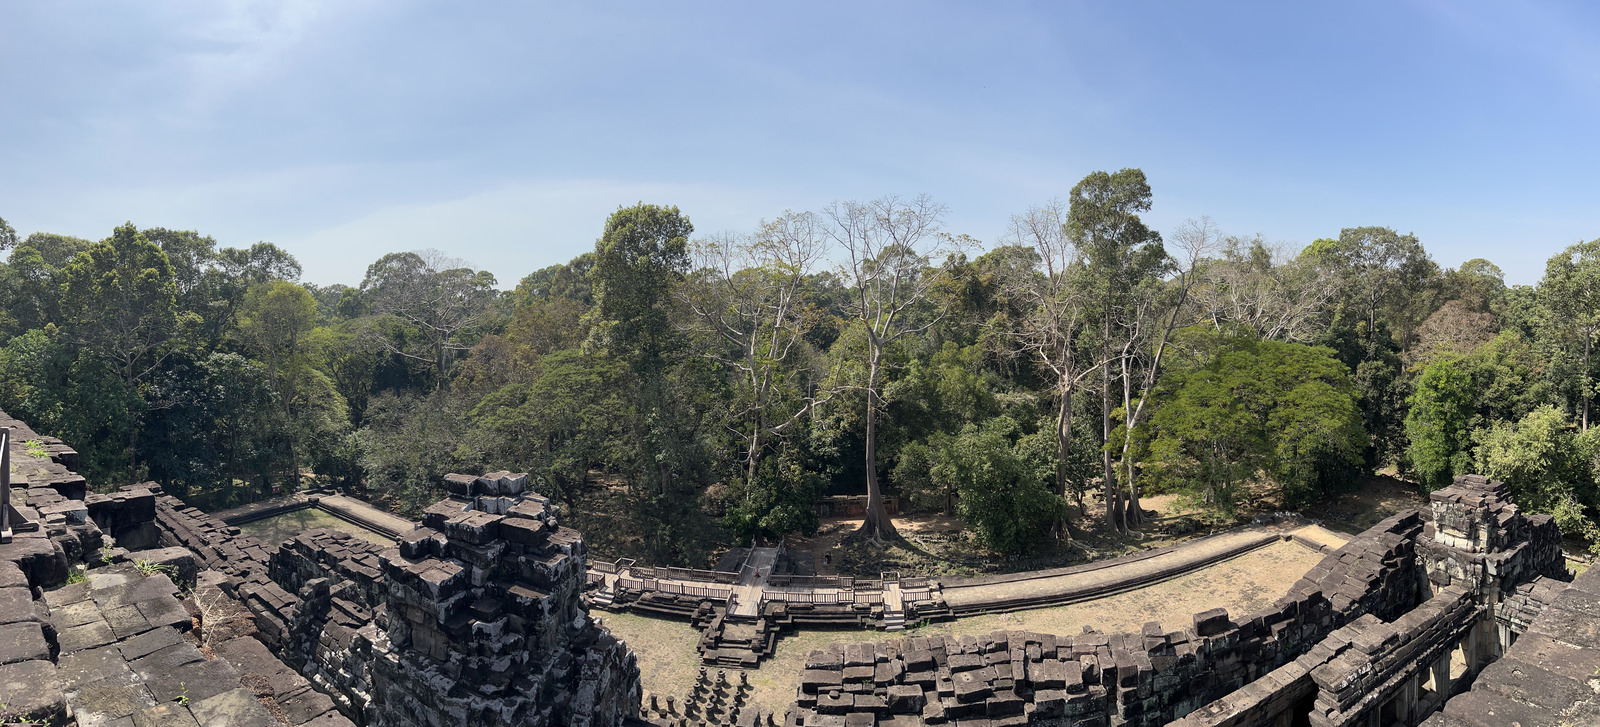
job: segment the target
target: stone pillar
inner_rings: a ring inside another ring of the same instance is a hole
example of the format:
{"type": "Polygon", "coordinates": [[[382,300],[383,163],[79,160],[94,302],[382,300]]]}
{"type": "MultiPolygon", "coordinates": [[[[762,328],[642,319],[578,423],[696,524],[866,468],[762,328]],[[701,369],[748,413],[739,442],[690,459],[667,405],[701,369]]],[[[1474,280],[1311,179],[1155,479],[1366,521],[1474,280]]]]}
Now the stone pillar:
{"type": "Polygon", "coordinates": [[[1451,653],[1447,650],[1432,666],[1434,684],[1441,701],[1439,707],[1443,707],[1443,701],[1448,699],[1450,695],[1451,681],[1449,674],[1451,653]]]}
{"type": "Polygon", "coordinates": [[[1421,682],[1426,674],[1425,670],[1419,670],[1409,678],[1402,690],[1405,696],[1404,709],[1399,711],[1398,715],[1405,725],[1411,725],[1419,722],[1418,716],[1421,691],[1421,682]]]}

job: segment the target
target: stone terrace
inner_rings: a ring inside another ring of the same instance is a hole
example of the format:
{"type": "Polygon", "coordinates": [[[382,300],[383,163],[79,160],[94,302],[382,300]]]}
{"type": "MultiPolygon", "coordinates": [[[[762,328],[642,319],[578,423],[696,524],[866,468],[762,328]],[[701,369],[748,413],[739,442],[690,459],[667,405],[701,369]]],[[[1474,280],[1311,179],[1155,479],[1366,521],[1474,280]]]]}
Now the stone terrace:
{"type": "Polygon", "coordinates": [[[187,548],[158,546],[164,534],[155,523],[159,486],[125,487],[114,493],[88,494],[81,477],[70,471],[76,453],[52,440],[37,437],[26,425],[0,413],[0,425],[12,428],[9,453],[17,473],[10,492],[18,513],[40,527],[17,530],[11,543],[0,544],[0,721],[63,725],[254,727],[351,726],[329,700],[253,638],[256,630],[251,613],[224,596],[213,584],[232,576],[200,568],[205,561],[187,548]],[[43,442],[47,458],[38,456],[29,442],[43,442]]]}

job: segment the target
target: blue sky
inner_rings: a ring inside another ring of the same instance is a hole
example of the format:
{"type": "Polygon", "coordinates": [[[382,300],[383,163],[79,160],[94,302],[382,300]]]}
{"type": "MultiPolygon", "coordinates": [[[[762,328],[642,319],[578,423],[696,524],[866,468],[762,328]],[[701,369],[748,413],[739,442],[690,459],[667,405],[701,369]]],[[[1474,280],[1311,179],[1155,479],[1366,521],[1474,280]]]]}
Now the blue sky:
{"type": "Polygon", "coordinates": [[[511,286],[525,273],[590,250],[609,210],[640,200],[681,206],[702,233],[753,227],[761,218],[847,199],[928,193],[951,208],[947,228],[995,244],[1012,214],[1066,192],[1090,170],[1141,166],[1155,189],[1151,224],[1167,231],[1186,218],[1209,214],[1223,230],[1301,245],[1347,226],[1386,225],[1417,234],[1442,265],[1487,256],[1516,284],[1537,281],[1547,256],[1600,230],[1600,5],[1577,3],[736,3],[157,2],[47,3],[0,0],[0,214],[23,233],[45,230],[99,239],[120,222],[200,230],[228,246],[271,240],[300,257],[310,283],[359,282],[366,265],[387,251],[434,247],[466,258],[511,286]]]}

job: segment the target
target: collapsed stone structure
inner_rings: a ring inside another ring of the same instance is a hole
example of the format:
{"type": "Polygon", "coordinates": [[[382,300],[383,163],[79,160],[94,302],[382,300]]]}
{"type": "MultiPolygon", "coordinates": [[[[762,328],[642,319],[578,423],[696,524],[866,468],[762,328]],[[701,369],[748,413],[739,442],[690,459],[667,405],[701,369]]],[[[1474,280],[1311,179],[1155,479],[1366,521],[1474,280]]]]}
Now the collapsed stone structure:
{"type": "Polygon", "coordinates": [[[419,527],[403,535],[396,547],[385,548],[337,530],[318,529],[299,534],[266,556],[246,536],[195,511],[169,509],[174,533],[208,533],[219,565],[233,568],[240,600],[255,614],[263,639],[357,722],[369,725],[614,725],[638,715],[641,695],[636,659],[626,646],[596,626],[579,604],[586,554],[580,534],[561,525],[548,499],[526,490],[526,475],[500,472],[484,476],[448,475],[445,483],[450,496],[428,508],[419,527]]]}
{"type": "Polygon", "coordinates": [[[337,727],[341,725],[617,725],[635,721],[640,711],[639,673],[634,654],[589,619],[580,602],[586,555],[580,534],[561,526],[549,500],[526,490],[526,475],[449,476],[449,497],[430,508],[422,524],[388,548],[333,530],[311,530],[273,548],[163,493],[154,483],[91,495],[81,477],[67,469],[71,449],[53,445],[59,460],[30,456],[22,445],[40,438],[0,411],[0,426],[12,425],[20,434],[11,448],[21,465],[12,490],[21,513],[42,526],[0,546],[0,723],[26,719],[51,724],[337,727]],[[90,567],[83,581],[62,587],[75,568],[90,567]]]}
{"type": "MultiPolygon", "coordinates": [[[[1420,724],[1544,616],[1550,603],[1582,603],[1567,610],[1590,619],[1574,648],[1600,648],[1597,601],[1568,580],[1559,546],[1560,533],[1547,515],[1524,516],[1507,498],[1503,484],[1470,475],[1431,495],[1429,520],[1416,510],[1390,517],[1332,552],[1270,609],[1236,619],[1221,608],[1195,615],[1192,623],[1172,630],[1152,621],[1137,634],[996,632],[981,638],[915,637],[877,643],[837,644],[810,654],[787,723],[793,727],[932,724],[1177,725],[1184,727],[1330,727],[1420,724]],[[1452,653],[1464,664],[1452,671],[1452,653]]],[[[1568,689],[1552,699],[1573,699],[1550,709],[1600,709],[1595,693],[1568,689]]],[[[1491,726],[1511,723],[1447,710],[1434,724],[1491,726]]],[[[1564,673],[1571,684],[1579,672],[1569,666],[1564,673]]]]}

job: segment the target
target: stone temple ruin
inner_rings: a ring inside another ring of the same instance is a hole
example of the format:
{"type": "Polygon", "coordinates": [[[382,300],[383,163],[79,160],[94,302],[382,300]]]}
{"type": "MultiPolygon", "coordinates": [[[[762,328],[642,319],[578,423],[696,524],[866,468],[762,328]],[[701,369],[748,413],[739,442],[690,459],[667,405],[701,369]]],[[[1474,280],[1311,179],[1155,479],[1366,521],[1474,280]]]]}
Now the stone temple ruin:
{"type": "Polygon", "coordinates": [[[1429,509],[1392,516],[1328,554],[1268,610],[1239,616],[1217,608],[1175,627],[1150,622],[1138,633],[995,633],[957,638],[922,636],[905,621],[1043,604],[958,598],[961,584],[893,577],[849,582],[774,572],[782,553],[744,551],[729,568],[708,572],[588,562],[580,534],[561,525],[557,509],[516,474],[450,475],[448,493],[391,547],[321,528],[269,545],[146,484],[95,495],[72,469],[76,453],[0,413],[0,427],[11,426],[13,531],[0,549],[0,722],[94,725],[268,726],[762,724],[811,725],[1177,725],[1187,727],[1600,725],[1600,570],[1569,580],[1551,519],[1519,512],[1501,484],[1470,476],[1431,496],[1429,509]],[[635,655],[588,615],[591,605],[694,620],[708,630],[694,695],[643,695],[635,655]],[[783,716],[747,709],[748,668],[769,652],[779,630],[843,624],[880,628],[895,639],[834,645],[809,654],[791,707],[783,716]]]}
{"type": "Polygon", "coordinates": [[[321,727],[344,725],[620,725],[640,713],[639,673],[633,653],[590,620],[581,601],[586,555],[580,534],[562,526],[547,499],[525,490],[526,475],[451,476],[448,497],[430,508],[421,524],[388,549],[335,530],[311,530],[277,546],[265,544],[163,493],[153,483],[93,496],[60,457],[31,458],[20,443],[37,438],[25,425],[0,414],[0,426],[13,426],[19,474],[12,481],[20,515],[42,525],[0,546],[0,723],[24,719],[59,725],[303,725],[321,727]],[[91,566],[82,582],[65,584],[77,562],[91,566]]]}

